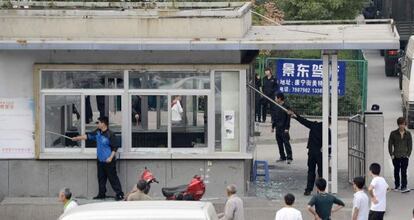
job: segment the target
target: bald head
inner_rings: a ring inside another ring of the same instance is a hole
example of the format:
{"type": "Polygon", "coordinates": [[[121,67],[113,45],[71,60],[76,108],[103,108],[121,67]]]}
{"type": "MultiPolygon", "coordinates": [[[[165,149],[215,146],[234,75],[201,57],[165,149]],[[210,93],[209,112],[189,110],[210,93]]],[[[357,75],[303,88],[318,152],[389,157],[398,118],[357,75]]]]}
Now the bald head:
{"type": "Polygon", "coordinates": [[[229,195],[232,195],[237,193],[237,188],[235,184],[231,184],[227,186],[226,189],[229,195]]]}

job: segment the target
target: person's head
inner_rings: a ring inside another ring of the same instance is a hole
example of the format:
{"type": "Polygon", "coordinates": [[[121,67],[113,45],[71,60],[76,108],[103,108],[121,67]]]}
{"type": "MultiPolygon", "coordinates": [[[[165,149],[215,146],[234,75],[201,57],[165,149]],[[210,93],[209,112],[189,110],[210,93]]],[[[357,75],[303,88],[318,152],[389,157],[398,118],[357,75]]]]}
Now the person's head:
{"type": "Polygon", "coordinates": [[[399,117],[397,120],[397,124],[399,128],[400,129],[402,130],[406,128],[406,119],[403,117],[399,117]]]}
{"type": "Polygon", "coordinates": [[[105,129],[109,127],[109,121],[108,117],[104,116],[103,117],[99,117],[98,120],[98,125],[97,123],[98,129],[105,129]]]}
{"type": "Polygon", "coordinates": [[[285,98],[284,94],[282,92],[278,92],[280,93],[277,93],[276,98],[277,99],[275,99],[278,104],[280,104],[284,102],[285,98]]]}
{"type": "Polygon", "coordinates": [[[266,68],[265,70],[265,74],[268,78],[269,77],[273,74],[272,73],[270,68],[266,68]]]}
{"type": "Polygon", "coordinates": [[[71,199],[72,195],[72,194],[69,188],[64,188],[60,190],[59,195],[58,197],[60,202],[65,203],[69,200],[71,199]]]}
{"type": "Polygon", "coordinates": [[[353,186],[355,191],[357,191],[362,190],[365,184],[365,178],[363,177],[355,177],[353,180],[353,186]]]}
{"type": "Polygon", "coordinates": [[[181,100],[181,96],[177,95],[179,96],[175,96],[174,100],[176,100],[180,101],[181,100]]]}
{"type": "Polygon", "coordinates": [[[233,195],[237,193],[237,188],[235,184],[231,184],[227,186],[226,189],[227,195],[229,196],[233,195]]]}
{"type": "Polygon", "coordinates": [[[257,72],[255,75],[256,79],[260,79],[260,76],[257,72]]]}
{"type": "Polygon", "coordinates": [[[378,176],[380,175],[381,167],[378,163],[372,163],[369,168],[370,174],[373,176],[378,176]]]}
{"type": "Polygon", "coordinates": [[[137,189],[141,191],[142,192],[147,193],[146,191],[147,187],[147,183],[146,181],[141,179],[141,180],[138,181],[137,185],[137,189]]]}
{"type": "Polygon", "coordinates": [[[289,193],[285,195],[284,198],[285,203],[287,206],[291,206],[293,205],[295,200],[295,196],[293,194],[289,193]]]}
{"type": "Polygon", "coordinates": [[[326,188],[327,184],[326,180],[322,178],[318,178],[320,179],[317,179],[315,184],[318,192],[324,192],[326,188]]]}

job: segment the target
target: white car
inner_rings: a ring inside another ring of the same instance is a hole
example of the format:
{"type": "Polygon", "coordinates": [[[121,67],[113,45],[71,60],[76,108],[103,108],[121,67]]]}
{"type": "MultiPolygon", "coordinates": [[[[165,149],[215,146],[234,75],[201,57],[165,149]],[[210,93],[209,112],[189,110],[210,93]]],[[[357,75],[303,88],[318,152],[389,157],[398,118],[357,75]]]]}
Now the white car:
{"type": "Polygon", "coordinates": [[[127,202],[106,202],[92,203],[76,207],[63,214],[59,218],[59,220],[145,220],[218,220],[216,212],[213,206],[210,202],[186,201],[129,201],[127,202]]]}

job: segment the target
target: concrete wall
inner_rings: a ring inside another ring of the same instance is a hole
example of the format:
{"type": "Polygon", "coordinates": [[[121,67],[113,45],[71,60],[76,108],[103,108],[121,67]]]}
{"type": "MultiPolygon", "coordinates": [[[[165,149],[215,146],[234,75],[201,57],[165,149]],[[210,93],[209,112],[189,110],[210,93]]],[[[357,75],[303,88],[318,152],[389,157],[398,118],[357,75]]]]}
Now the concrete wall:
{"type": "MultiPolygon", "coordinates": [[[[0,200],[4,197],[56,197],[60,189],[64,187],[69,187],[77,198],[91,198],[97,195],[98,190],[96,160],[0,160],[0,200]]],[[[189,183],[191,179],[195,174],[202,175],[205,180],[207,190],[204,198],[210,198],[225,197],[225,189],[226,185],[233,183],[238,185],[241,194],[246,191],[247,179],[249,175],[246,175],[245,168],[247,161],[241,160],[120,160],[117,165],[118,174],[124,193],[130,191],[145,167],[151,170],[160,183],[158,184],[154,183],[149,194],[155,198],[163,198],[161,191],[161,187],[170,187],[189,183]]],[[[114,195],[108,180],[107,189],[107,195],[114,195]]]]}
{"type": "MultiPolygon", "coordinates": [[[[202,52],[198,51],[184,52],[171,51],[167,52],[151,52],[85,51],[0,51],[0,97],[13,98],[33,98],[33,65],[37,63],[84,64],[206,64],[214,63],[223,64],[235,64],[240,63],[241,55],[240,51],[226,52],[202,52]]],[[[70,187],[76,196],[85,197],[94,197],[97,193],[96,160],[0,160],[0,199],[6,196],[19,197],[36,196],[56,196],[59,189],[65,186],[70,187]]],[[[246,190],[245,184],[248,177],[244,160],[214,160],[211,164],[206,160],[124,160],[119,163],[119,175],[124,191],[130,190],[137,180],[138,173],[146,166],[151,169],[160,181],[160,185],[154,184],[151,192],[154,197],[161,197],[161,187],[188,183],[194,174],[201,174],[205,176],[207,187],[206,197],[219,197],[224,196],[224,189],[227,184],[235,183],[241,186],[240,192],[246,190]]]]}
{"type": "Polygon", "coordinates": [[[238,51],[219,52],[215,51],[209,52],[193,51],[189,52],[177,51],[155,52],[135,52],[131,51],[127,52],[115,51],[0,51],[0,83],[0,97],[14,98],[18,97],[33,98],[33,65],[36,63],[48,63],[52,64],[56,63],[65,64],[139,64],[199,64],[207,63],[228,64],[235,64],[240,63],[241,57],[241,53],[238,51]]]}
{"type": "Polygon", "coordinates": [[[233,10],[191,10],[183,11],[172,9],[124,10],[107,10],[103,11],[97,10],[4,10],[0,11],[0,27],[2,27],[1,37],[6,38],[17,39],[21,42],[31,39],[66,39],[70,40],[85,39],[99,40],[110,39],[164,38],[172,39],[183,38],[240,38],[244,36],[251,25],[251,16],[248,9],[238,13],[237,9],[233,10]]]}

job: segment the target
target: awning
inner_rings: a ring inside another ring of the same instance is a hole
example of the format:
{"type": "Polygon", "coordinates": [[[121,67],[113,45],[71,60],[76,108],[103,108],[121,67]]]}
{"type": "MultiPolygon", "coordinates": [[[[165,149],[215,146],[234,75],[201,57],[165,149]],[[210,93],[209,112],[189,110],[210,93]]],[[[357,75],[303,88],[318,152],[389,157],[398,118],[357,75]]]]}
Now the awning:
{"type": "Polygon", "coordinates": [[[189,51],[193,50],[200,51],[235,50],[259,50],[263,49],[276,50],[295,50],[318,49],[334,50],[359,49],[399,49],[399,36],[395,27],[391,24],[336,24],[314,25],[308,25],[257,26],[252,26],[247,32],[243,38],[231,38],[227,39],[223,38],[214,39],[210,38],[193,39],[183,38],[155,38],[147,39],[143,38],[137,39],[114,38],[110,39],[101,38],[97,39],[52,39],[48,38],[14,39],[0,39],[0,50],[105,50],[128,51],[189,51]]]}

